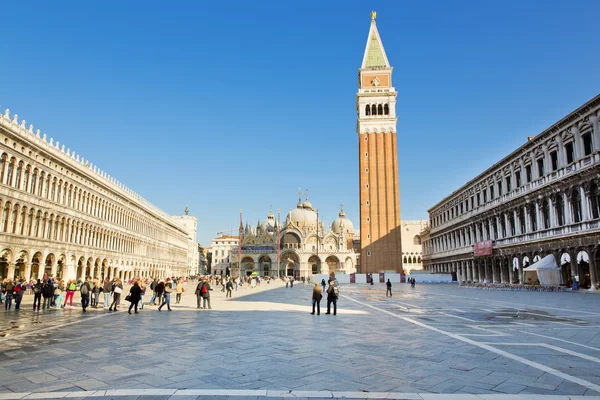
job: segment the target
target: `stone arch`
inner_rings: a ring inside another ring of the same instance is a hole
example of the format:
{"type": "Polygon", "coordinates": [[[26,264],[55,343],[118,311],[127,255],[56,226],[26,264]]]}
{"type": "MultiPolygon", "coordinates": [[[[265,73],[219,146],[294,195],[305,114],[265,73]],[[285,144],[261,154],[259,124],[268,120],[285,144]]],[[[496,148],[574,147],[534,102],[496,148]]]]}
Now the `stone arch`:
{"type": "Polygon", "coordinates": [[[31,276],[37,280],[38,276],[43,275],[43,270],[45,267],[45,259],[40,251],[37,251],[32,255],[31,260],[31,267],[30,265],[31,276]]]}
{"type": "Polygon", "coordinates": [[[582,288],[587,289],[591,288],[590,260],[590,255],[587,250],[579,249],[576,254],[577,272],[579,280],[579,286],[582,288]]]}
{"type": "Polygon", "coordinates": [[[329,271],[330,273],[336,271],[342,270],[341,265],[339,259],[334,255],[329,255],[331,256],[327,257],[325,261],[328,266],[329,271]]]}
{"type": "Polygon", "coordinates": [[[344,267],[346,271],[347,272],[352,271],[354,268],[353,263],[354,265],[352,258],[347,256],[344,262],[344,267]]]}
{"type": "Polygon", "coordinates": [[[298,233],[287,231],[283,236],[280,241],[281,245],[281,249],[300,249],[301,243],[300,235],[296,234],[298,233]]]}
{"type": "Polygon", "coordinates": [[[247,276],[252,274],[253,270],[254,272],[255,263],[253,258],[248,256],[246,256],[242,258],[241,263],[241,267],[244,272],[242,272],[242,274],[247,276]]]}
{"type": "Polygon", "coordinates": [[[76,271],[75,280],[78,280],[82,278],[84,274],[86,265],[86,261],[84,256],[81,256],[77,261],[76,267],[76,271]]]}
{"type": "Polygon", "coordinates": [[[264,275],[262,276],[266,276],[270,275],[270,272],[272,267],[272,263],[271,258],[267,255],[261,255],[258,260],[258,265],[259,263],[258,270],[264,275]]]}
{"type": "Polygon", "coordinates": [[[56,258],[54,254],[52,253],[48,253],[44,261],[44,269],[43,271],[42,278],[45,274],[48,278],[54,274],[54,267],[56,262],[56,258]]]}
{"type": "Polygon", "coordinates": [[[310,267],[312,275],[324,273],[322,269],[321,261],[319,257],[315,255],[313,255],[308,259],[309,269],[310,267]]]}
{"type": "Polygon", "coordinates": [[[65,275],[66,269],[66,261],[67,259],[65,254],[61,254],[58,258],[55,277],[58,279],[63,279],[65,275]]]}
{"type": "Polygon", "coordinates": [[[300,267],[300,261],[299,257],[297,253],[292,251],[287,251],[281,254],[280,262],[284,267],[284,272],[286,276],[290,276],[299,277],[300,267]]]}
{"type": "MultiPolygon", "coordinates": [[[[0,276],[5,277],[9,277],[11,271],[9,270],[13,267],[10,264],[12,263],[14,255],[12,249],[8,248],[4,248],[0,253],[0,276]]],[[[12,272],[14,276],[14,269],[12,272]]]]}

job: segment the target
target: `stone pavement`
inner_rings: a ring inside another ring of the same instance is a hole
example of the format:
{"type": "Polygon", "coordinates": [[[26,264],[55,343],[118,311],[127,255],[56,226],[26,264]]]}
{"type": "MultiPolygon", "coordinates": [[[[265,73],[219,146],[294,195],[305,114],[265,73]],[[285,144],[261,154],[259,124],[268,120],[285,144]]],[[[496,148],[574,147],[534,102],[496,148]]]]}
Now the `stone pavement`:
{"type": "Polygon", "coordinates": [[[350,285],[342,287],[338,315],[310,315],[311,286],[299,284],[288,290],[278,282],[253,289],[239,289],[230,300],[217,290],[212,292],[213,310],[196,310],[192,286],[188,286],[181,305],[173,305],[173,312],[157,312],[155,307],[147,307],[136,316],[125,312],[109,313],[100,309],[83,314],[80,308],[34,312],[30,310],[30,299],[25,299],[22,311],[0,312],[0,398],[100,397],[105,398],[222,398],[226,397],[389,398],[524,399],[534,395],[550,395],[558,399],[600,396],[600,297],[569,293],[496,292],[463,289],[453,285],[394,285],[394,297],[386,299],[384,286],[350,285]]]}

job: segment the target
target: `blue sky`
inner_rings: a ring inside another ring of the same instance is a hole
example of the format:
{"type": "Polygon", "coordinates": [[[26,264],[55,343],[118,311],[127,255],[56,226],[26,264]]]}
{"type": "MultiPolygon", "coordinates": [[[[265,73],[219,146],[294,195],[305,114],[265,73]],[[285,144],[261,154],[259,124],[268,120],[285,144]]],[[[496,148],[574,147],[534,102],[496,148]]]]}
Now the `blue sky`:
{"type": "Polygon", "coordinates": [[[600,2],[593,0],[563,1],[468,1],[404,2],[394,1],[286,2],[182,1],[142,1],[62,2],[24,1],[3,3],[0,103],[121,181],[170,214],[181,214],[187,203],[199,222],[198,241],[207,246],[218,231],[236,228],[240,207],[251,224],[266,217],[270,204],[282,210],[282,217],[297,204],[297,188],[309,189],[310,200],[329,224],[336,216],[342,201],[347,214],[358,225],[358,170],[355,101],[357,75],[367,38],[371,10],[376,9],[378,26],[389,61],[394,67],[394,84],[399,94],[397,103],[401,213],[403,219],[427,218],[427,209],[521,144],[600,92],[597,16],[600,12],[600,2]]]}

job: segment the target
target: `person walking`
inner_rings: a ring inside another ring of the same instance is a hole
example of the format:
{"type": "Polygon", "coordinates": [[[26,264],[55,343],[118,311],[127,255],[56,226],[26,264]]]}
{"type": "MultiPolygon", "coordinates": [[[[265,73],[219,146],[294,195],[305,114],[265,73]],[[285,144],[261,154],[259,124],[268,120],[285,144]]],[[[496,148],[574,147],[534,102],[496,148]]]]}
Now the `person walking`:
{"type": "Polygon", "coordinates": [[[181,299],[182,294],[184,291],[183,285],[182,283],[182,279],[180,279],[177,281],[176,288],[176,304],[179,304],[181,299]]]}
{"type": "Polygon", "coordinates": [[[337,311],[337,300],[339,295],[339,291],[338,286],[335,285],[333,281],[332,282],[331,280],[330,285],[327,289],[327,313],[325,314],[331,314],[330,309],[331,304],[333,303],[333,315],[336,315],[337,311]]]}
{"type": "Polygon", "coordinates": [[[5,298],[5,310],[11,310],[12,306],[13,295],[15,286],[12,280],[13,279],[6,278],[4,282],[5,298]]]}
{"type": "Polygon", "coordinates": [[[322,292],[325,292],[326,288],[326,283],[324,277],[321,282],[322,292]]]}
{"type": "Polygon", "coordinates": [[[153,305],[155,305],[156,297],[156,287],[158,284],[158,282],[154,279],[153,279],[150,284],[150,290],[151,290],[153,294],[149,302],[150,303],[153,305]]]}
{"type": "Polygon", "coordinates": [[[386,283],[387,290],[386,291],[386,297],[392,297],[392,285],[390,281],[390,279],[388,279],[386,283]]]}
{"type": "Polygon", "coordinates": [[[53,306],[57,307],[64,308],[63,302],[64,298],[65,298],[63,294],[65,291],[65,284],[64,280],[61,280],[55,284],[54,288],[54,293],[55,305],[53,306]]]}
{"type": "Polygon", "coordinates": [[[13,296],[15,300],[15,310],[19,310],[22,299],[26,289],[26,286],[24,280],[19,281],[19,279],[18,278],[14,287],[14,294],[13,296]]]}
{"type": "Polygon", "coordinates": [[[40,279],[39,278],[35,284],[34,283],[33,290],[34,298],[33,305],[33,309],[35,312],[36,308],[36,303],[38,312],[40,310],[42,295],[43,285],[40,279]]]}
{"type": "Polygon", "coordinates": [[[91,285],[92,289],[91,298],[91,306],[95,308],[99,307],[98,306],[100,289],[100,284],[98,278],[94,278],[92,281],[91,285]]]}
{"type": "Polygon", "coordinates": [[[138,303],[140,302],[142,295],[142,290],[139,284],[139,282],[136,278],[133,285],[130,289],[129,297],[129,301],[131,302],[129,307],[128,312],[131,316],[132,312],[131,311],[133,307],[135,309],[135,313],[138,313],[138,303]]]}
{"type": "Polygon", "coordinates": [[[90,277],[86,277],[86,280],[82,284],[80,287],[81,303],[82,308],[83,312],[86,312],[86,310],[89,304],[90,300],[90,294],[92,291],[92,289],[90,285],[90,277]]]}
{"type": "Polygon", "coordinates": [[[315,313],[315,305],[317,309],[317,315],[320,315],[320,302],[322,298],[322,290],[319,284],[315,283],[312,294],[312,313],[310,314],[314,315],[315,313]]]}
{"type": "Polygon", "coordinates": [[[104,301],[103,308],[106,309],[108,308],[111,302],[111,294],[113,287],[113,283],[108,276],[106,276],[103,282],[102,291],[103,289],[104,297],[104,301]]]}
{"type": "Polygon", "coordinates": [[[167,276],[165,284],[164,282],[164,288],[163,301],[161,305],[159,306],[158,311],[161,311],[162,307],[166,305],[167,305],[168,311],[172,311],[170,305],[170,296],[172,292],[172,284],[170,280],[167,276]]]}
{"type": "Polygon", "coordinates": [[[202,304],[202,292],[204,285],[204,281],[202,280],[200,280],[196,288],[195,293],[197,300],[197,309],[203,309],[202,304]]]}
{"type": "Polygon", "coordinates": [[[156,293],[156,298],[158,302],[158,306],[162,304],[164,289],[165,291],[165,283],[162,279],[157,285],[155,289],[156,293]]]}
{"type": "Polygon", "coordinates": [[[45,280],[42,288],[43,302],[42,309],[49,309],[51,305],[53,299],[54,291],[54,287],[52,283],[46,280],[45,280]]]}
{"type": "Polygon", "coordinates": [[[74,293],[77,287],[77,284],[75,280],[69,280],[67,283],[67,293],[63,304],[63,308],[66,306],[67,302],[70,302],[70,308],[73,308],[73,301],[74,293]]]}
{"type": "Polygon", "coordinates": [[[116,278],[113,284],[111,289],[113,297],[113,301],[110,307],[109,306],[109,311],[117,311],[117,308],[120,304],[120,297],[123,291],[123,286],[122,281],[118,278],[116,278]]]}
{"type": "Polygon", "coordinates": [[[141,290],[140,299],[138,305],[143,311],[144,307],[144,299],[145,293],[147,288],[145,282],[144,284],[143,280],[138,280],[138,284],[139,284],[141,290]]]}
{"type": "Polygon", "coordinates": [[[226,294],[226,299],[227,297],[231,298],[232,296],[233,286],[233,282],[232,284],[233,279],[231,279],[227,281],[226,286],[227,291],[226,294]]]}
{"type": "Polygon", "coordinates": [[[203,308],[206,309],[212,309],[210,302],[210,292],[211,288],[208,282],[209,281],[205,281],[201,290],[201,294],[203,299],[203,308]]]}

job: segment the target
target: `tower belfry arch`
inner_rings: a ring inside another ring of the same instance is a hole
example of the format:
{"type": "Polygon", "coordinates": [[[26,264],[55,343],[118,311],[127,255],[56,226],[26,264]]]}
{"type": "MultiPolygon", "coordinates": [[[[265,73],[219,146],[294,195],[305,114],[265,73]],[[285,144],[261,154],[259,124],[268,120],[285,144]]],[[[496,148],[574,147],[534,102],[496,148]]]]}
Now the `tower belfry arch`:
{"type": "Polygon", "coordinates": [[[398,165],[396,130],[397,119],[395,110],[397,93],[392,84],[393,67],[389,63],[376,23],[376,13],[372,11],[370,28],[361,66],[359,70],[359,87],[356,99],[357,117],[357,129],[359,144],[359,163],[360,233],[361,246],[360,263],[360,272],[371,273],[387,270],[402,271],[402,261],[398,165]]]}

